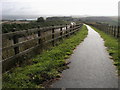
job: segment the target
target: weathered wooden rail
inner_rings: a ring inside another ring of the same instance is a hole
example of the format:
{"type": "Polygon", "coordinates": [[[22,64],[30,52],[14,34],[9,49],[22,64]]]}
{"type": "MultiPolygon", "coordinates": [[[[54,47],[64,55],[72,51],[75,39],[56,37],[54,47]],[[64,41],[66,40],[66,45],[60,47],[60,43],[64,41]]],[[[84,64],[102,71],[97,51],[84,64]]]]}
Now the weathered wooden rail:
{"type": "Polygon", "coordinates": [[[3,45],[2,49],[3,55],[3,60],[1,61],[3,68],[3,72],[7,71],[8,70],[17,64],[29,58],[30,58],[39,53],[46,47],[52,45],[50,46],[54,46],[59,40],[69,36],[73,34],[73,33],[81,29],[82,24],[77,24],[79,25],[67,25],[53,26],[41,28],[38,25],[38,28],[31,29],[27,30],[19,31],[7,33],[2,35],[3,41],[4,42],[10,41],[11,44],[9,45],[3,45]],[[27,38],[27,40],[20,41],[22,37],[23,40],[23,38],[27,38]],[[13,54],[7,56],[8,52],[13,54]],[[23,49],[24,47],[25,44],[27,48],[23,49]],[[29,46],[30,44],[30,48],[29,46]],[[28,39],[29,38],[31,39],[28,39]]]}
{"type": "Polygon", "coordinates": [[[87,23],[87,24],[95,27],[105,32],[106,33],[111,35],[117,38],[119,38],[120,34],[120,26],[113,26],[105,24],[93,24],[87,23]]]}

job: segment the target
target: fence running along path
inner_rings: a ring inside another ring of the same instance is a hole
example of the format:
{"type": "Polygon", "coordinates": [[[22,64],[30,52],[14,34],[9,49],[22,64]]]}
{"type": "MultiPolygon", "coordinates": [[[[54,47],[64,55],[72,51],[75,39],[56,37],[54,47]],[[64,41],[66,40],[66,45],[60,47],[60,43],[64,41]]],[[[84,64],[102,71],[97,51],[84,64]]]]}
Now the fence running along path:
{"type": "Polygon", "coordinates": [[[93,24],[87,23],[87,24],[97,28],[105,32],[106,33],[111,35],[117,38],[119,38],[120,34],[120,26],[113,26],[105,24],[93,24]]]}
{"type": "MultiPolygon", "coordinates": [[[[16,63],[20,62],[24,60],[33,57],[31,56],[39,53],[40,53],[43,48],[50,44],[53,46],[61,39],[62,39],[71,35],[75,33],[73,32],[77,32],[81,28],[83,24],[71,25],[67,25],[67,24],[65,25],[53,26],[41,28],[38,25],[38,28],[30,29],[26,30],[18,31],[2,34],[2,38],[4,39],[3,42],[8,39],[9,40],[11,40],[12,44],[12,45],[7,46],[3,46],[2,48],[2,52],[4,52],[8,50],[8,51],[13,52],[13,55],[10,56],[6,58],[3,57],[3,59],[0,63],[2,63],[3,72],[4,72],[10,69],[16,65],[16,63]],[[35,42],[35,44],[31,47],[27,47],[26,49],[22,51],[20,50],[22,46],[23,47],[26,44],[33,43],[31,42],[35,42]],[[20,43],[20,38],[29,37],[31,35],[34,35],[34,37],[32,36],[32,39],[24,40],[21,42],[20,43]],[[47,33],[46,35],[44,34],[47,33]],[[47,38],[46,40],[44,39],[47,38]]],[[[3,54],[4,56],[4,53],[3,54]]]]}

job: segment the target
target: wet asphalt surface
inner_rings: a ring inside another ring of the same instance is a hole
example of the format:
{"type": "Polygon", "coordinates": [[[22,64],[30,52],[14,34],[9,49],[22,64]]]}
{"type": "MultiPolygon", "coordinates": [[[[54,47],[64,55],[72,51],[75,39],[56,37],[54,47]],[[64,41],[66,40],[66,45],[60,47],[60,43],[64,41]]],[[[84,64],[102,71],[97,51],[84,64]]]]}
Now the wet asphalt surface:
{"type": "Polygon", "coordinates": [[[55,82],[50,86],[53,88],[118,88],[118,81],[117,70],[115,66],[114,67],[113,62],[110,58],[109,60],[109,56],[105,46],[104,47],[104,42],[103,40],[98,33],[91,28],[92,27],[87,26],[88,30],[88,35],[85,39],[81,44],[77,46],[70,58],[69,61],[71,61],[71,63],[69,65],[70,68],[66,70],[63,71],[61,79],[55,82]]]}

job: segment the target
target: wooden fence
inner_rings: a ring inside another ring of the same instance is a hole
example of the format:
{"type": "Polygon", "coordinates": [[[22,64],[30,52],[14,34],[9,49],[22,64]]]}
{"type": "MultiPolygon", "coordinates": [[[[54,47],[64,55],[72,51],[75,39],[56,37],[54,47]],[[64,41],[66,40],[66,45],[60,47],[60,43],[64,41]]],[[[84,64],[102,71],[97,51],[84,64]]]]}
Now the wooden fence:
{"type": "Polygon", "coordinates": [[[25,60],[26,59],[30,58],[39,53],[46,47],[52,45],[50,46],[54,46],[59,40],[69,36],[73,34],[73,33],[77,31],[81,28],[83,24],[79,24],[75,25],[67,25],[53,26],[41,28],[38,25],[38,28],[31,29],[27,30],[13,32],[7,33],[2,35],[3,43],[2,51],[3,53],[2,58],[4,59],[1,61],[3,68],[3,72],[7,71],[8,70],[14,66],[16,66],[16,63],[19,63],[25,60]],[[5,41],[8,45],[4,45],[5,41]],[[9,41],[10,43],[7,42],[9,41]],[[11,54],[8,54],[9,53],[11,54]]]}
{"type": "Polygon", "coordinates": [[[105,24],[93,24],[87,23],[87,24],[95,27],[105,32],[106,33],[111,35],[117,38],[119,38],[120,34],[120,26],[113,26],[105,24]]]}

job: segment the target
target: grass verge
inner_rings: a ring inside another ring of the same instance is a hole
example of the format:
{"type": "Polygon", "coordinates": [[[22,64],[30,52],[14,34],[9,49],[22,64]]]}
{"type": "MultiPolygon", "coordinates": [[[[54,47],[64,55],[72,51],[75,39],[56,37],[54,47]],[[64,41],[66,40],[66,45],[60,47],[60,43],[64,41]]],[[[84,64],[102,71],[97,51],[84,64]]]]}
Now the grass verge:
{"type": "Polygon", "coordinates": [[[86,26],[83,26],[81,30],[74,35],[73,35],[69,38],[64,40],[61,44],[52,48],[51,50],[45,51],[41,54],[37,56],[33,59],[32,60],[33,64],[32,65],[28,65],[24,67],[19,67],[7,73],[4,73],[3,76],[3,88],[39,88],[44,87],[43,84],[43,82],[48,81],[55,78],[60,77],[60,75],[61,71],[65,69],[67,67],[66,64],[67,63],[65,59],[69,57],[70,54],[72,54],[73,50],[79,43],[83,41],[83,40],[87,35],[88,32],[86,26]]]}
{"type": "Polygon", "coordinates": [[[120,77],[120,64],[119,59],[120,61],[120,55],[119,57],[120,53],[118,52],[120,49],[118,46],[118,39],[112,36],[107,34],[100,30],[99,30],[96,28],[92,26],[91,26],[94,30],[98,32],[104,40],[105,42],[105,46],[106,46],[109,53],[110,56],[111,54],[113,61],[114,59],[114,65],[116,65],[118,69],[118,74],[120,77]]]}

